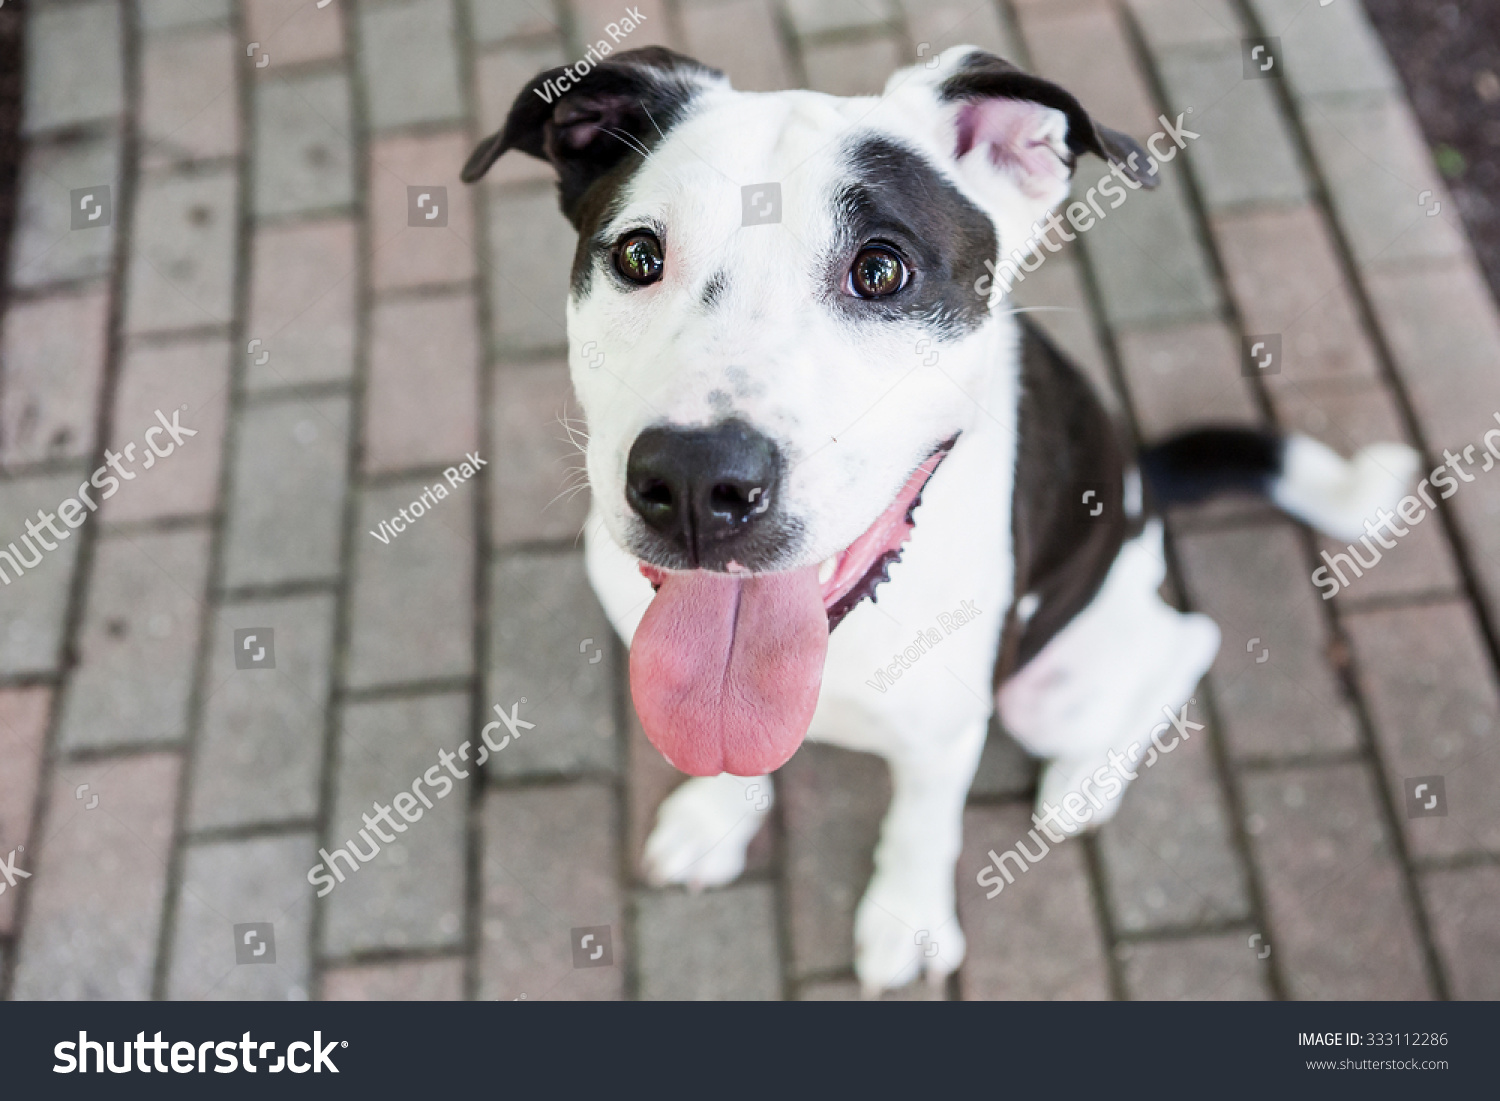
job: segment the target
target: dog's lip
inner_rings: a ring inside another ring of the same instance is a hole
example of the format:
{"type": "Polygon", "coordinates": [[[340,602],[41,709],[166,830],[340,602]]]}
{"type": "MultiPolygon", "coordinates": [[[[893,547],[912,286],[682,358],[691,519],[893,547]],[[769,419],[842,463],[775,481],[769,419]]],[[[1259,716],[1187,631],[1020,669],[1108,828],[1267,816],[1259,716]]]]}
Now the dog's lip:
{"type": "MultiPolygon", "coordinates": [[[[833,573],[822,582],[821,591],[831,630],[856,606],[866,598],[875,599],[874,590],[887,576],[889,566],[899,559],[905,543],[915,525],[914,512],[931,477],[956,442],[956,435],[934,448],[909,476],[893,500],[861,535],[841,551],[816,565],[822,572],[833,562],[833,573]]],[[[640,560],[639,570],[655,588],[659,587],[671,571],[640,560]]],[[[756,573],[730,561],[723,572],[747,577],[756,573]]]]}

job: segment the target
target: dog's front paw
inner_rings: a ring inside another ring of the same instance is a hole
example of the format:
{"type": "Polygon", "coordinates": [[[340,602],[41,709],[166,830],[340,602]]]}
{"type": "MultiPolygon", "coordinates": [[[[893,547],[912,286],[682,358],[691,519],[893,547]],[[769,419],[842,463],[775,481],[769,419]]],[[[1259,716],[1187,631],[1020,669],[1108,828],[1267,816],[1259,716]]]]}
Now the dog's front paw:
{"type": "Polygon", "coordinates": [[[660,805],[656,824],[645,845],[642,871],[652,885],[683,884],[694,890],[730,883],[744,870],[746,851],[773,803],[773,788],[769,777],[746,778],[723,774],[687,780],[660,805]]]}
{"type": "Polygon", "coordinates": [[[926,871],[911,875],[878,871],[857,908],[855,924],[855,970],[865,997],[876,997],[883,991],[903,987],[923,973],[935,987],[960,966],[966,951],[966,942],[954,909],[954,890],[926,871]]]}

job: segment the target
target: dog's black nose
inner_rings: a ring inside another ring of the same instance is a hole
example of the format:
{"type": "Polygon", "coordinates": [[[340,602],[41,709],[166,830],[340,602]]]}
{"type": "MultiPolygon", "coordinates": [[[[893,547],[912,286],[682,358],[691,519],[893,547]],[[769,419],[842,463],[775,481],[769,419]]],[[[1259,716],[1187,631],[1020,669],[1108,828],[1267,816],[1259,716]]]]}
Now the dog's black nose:
{"type": "Polygon", "coordinates": [[[650,527],[685,553],[688,563],[696,568],[721,566],[733,558],[733,544],[771,511],[780,465],[779,453],[772,441],[742,422],[733,420],[706,429],[683,429],[659,426],[644,430],[632,446],[627,462],[626,493],[629,504],[650,527]]]}

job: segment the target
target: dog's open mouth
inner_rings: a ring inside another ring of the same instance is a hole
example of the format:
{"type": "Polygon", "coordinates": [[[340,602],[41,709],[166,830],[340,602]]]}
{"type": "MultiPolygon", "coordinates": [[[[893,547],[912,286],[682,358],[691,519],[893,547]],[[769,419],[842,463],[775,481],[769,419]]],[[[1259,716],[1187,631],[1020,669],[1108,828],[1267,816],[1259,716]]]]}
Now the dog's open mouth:
{"type": "Polygon", "coordinates": [[[642,563],[641,571],[658,589],[633,638],[630,655],[630,690],[641,722],[652,743],[677,768],[692,775],[760,775],[780,767],[793,755],[807,732],[818,698],[829,633],[862,599],[873,596],[910,534],[923,488],[952,445],[952,439],[935,450],[910,476],[899,494],[867,530],[839,554],[821,563],[790,572],[741,575],[707,571],[667,571],[642,563]]]}

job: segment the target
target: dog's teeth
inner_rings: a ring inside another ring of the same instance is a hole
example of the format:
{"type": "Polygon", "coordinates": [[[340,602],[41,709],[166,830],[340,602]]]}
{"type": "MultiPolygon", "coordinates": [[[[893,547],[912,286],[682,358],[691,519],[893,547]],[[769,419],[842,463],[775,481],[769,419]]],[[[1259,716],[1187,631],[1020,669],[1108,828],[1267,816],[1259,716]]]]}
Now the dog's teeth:
{"type": "Polygon", "coordinates": [[[826,584],[833,576],[837,567],[837,556],[835,555],[824,561],[820,566],[818,576],[819,584],[826,584]]]}

